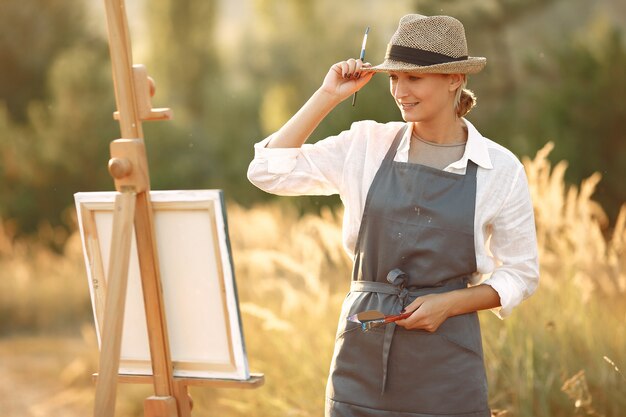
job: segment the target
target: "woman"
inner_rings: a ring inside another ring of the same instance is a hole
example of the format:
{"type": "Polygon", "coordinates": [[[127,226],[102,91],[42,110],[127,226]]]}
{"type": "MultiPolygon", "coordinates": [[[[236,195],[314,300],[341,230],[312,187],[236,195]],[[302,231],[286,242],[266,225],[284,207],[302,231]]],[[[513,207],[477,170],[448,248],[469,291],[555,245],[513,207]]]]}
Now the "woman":
{"type": "Polygon", "coordinates": [[[345,206],[343,236],[345,248],[355,259],[351,288],[343,305],[327,389],[326,416],[473,416],[490,416],[477,310],[491,309],[502,318],[535,290],[539,278],[533,211],[523,167],[511,152],[481,135],[464,117],[474,104],[473,94],[465,89],[466,75],[483,70],[485,58],[468,57],[464,28],[458,20],[447,16],[404,15],[389,45],[383,64],[374,67],[352,59],[332,65],[320,88],[279,131],[255,145],[255,157],[249,168],[248,179],[265,191],[282,195],[339,194],[345,206]],[[368,83],[376,72],[389,72],[390,89],[405,122],[378,123],[366,120],[354,123],[349,130],[311,145],[302,145],[330,110],[368,83]],[[362,333],[358,324],[346,321],[347,316],[366,310],[379,310],[386,314],[412,313],[407,319],[362,333]],[[481,283],[482,274],[492,275],[481,283]]]}

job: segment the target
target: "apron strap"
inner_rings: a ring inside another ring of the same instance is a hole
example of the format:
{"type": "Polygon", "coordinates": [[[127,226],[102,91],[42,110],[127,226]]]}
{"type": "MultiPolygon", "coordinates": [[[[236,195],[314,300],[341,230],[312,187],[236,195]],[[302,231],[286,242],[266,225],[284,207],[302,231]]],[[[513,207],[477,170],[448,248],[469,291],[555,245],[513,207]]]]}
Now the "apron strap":
{"type": "Polygon", "coordinates": [[[387,376],[388,372],[388,359],[393,337],[395,333],[396,322],[393,322],[386,325],[383,342],[382,357],[383,374],[382,378],[381,395],[385,392],[387,376]]]}
{"type": "MultiPolygon", "coordinates": [[[[369,204],[371,191],[380,175],[383,167],[385,167],[392,162],[400,143],[400,142],[408,128],[409,124],[407,123],[398,131],[379,168],[373,180],[367,195],[365,203],[362,217],[366,216],[367,209],[369,204]]],[[[362,220],[355,247],[355,257],[353,265],[353,272],[352,280],[357,282],[360,265],[361,253],[360,246],[363,222],[362,220]]]]}
{"type": "Polygon", "coordinates": [[[403,137],[409,126],[407,122],[398,132],[395,137],[383,161],[384,163],[388,163],[392,161],[395,156],[396,152],[403,137]]]}

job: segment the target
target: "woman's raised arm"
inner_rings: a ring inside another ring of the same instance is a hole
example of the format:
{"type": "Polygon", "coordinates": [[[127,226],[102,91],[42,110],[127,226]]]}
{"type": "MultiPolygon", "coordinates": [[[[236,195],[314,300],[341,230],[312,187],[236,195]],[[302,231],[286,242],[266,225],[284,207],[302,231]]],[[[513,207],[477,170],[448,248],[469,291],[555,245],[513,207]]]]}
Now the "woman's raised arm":
{"type": "Polygon", "coordinates": [[[271,141],[267,144],[267,148],[298,148],[305,142],[319,124],[334,107],[360,89],[371,80],[374,72],[362,72],[361,69],[364,65],[361,60],[350,59],[335,64],[330,68],[321,86],[290,120],[275,133],[271,141]]]}

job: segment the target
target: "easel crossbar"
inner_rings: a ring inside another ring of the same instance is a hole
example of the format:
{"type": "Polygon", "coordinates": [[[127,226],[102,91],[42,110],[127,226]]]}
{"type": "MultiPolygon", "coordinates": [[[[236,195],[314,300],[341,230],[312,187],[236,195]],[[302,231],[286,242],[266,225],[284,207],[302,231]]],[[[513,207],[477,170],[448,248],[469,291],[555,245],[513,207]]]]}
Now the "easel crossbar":
{"type": "MultiPolygon", "coordinates": [[[[244,380],[222,379],[214,379],[183,377],[174,377],[175,384],[187,386],[195,386],[217,388],[253,389],[264,385],[265,381],[264,374],[260,373],[251,373],[249,379],[244,380]]],[[[118,383],[145,384],[153,384],[153,377],[150,375],[140,375],[118,374],[118,383]]],[[[94,380],[98,379],[99,375],[96,373],[91,376],[94,380]]]]}

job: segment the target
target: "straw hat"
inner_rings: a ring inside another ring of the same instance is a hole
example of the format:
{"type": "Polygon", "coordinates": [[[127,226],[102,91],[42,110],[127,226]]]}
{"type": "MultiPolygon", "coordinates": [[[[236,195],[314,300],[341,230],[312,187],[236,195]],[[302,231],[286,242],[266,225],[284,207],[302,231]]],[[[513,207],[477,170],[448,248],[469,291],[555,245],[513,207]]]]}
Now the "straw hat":
{"type": "Polygon", "coordinates": [[[429,17],[417,14],[410,14],[401,18],[398,28],[392,37],[387,49],[384,62],[380,65],[362,69],[366,71],[383,72],[391,71],[421,73],[440,73],[447,74],[460,73],[467,74],[476,73],[482,70],[487,62],[485,57],[469,57],[468,54],[464,28],[461,22],[451,16],[435,16],[429,17]]]}

